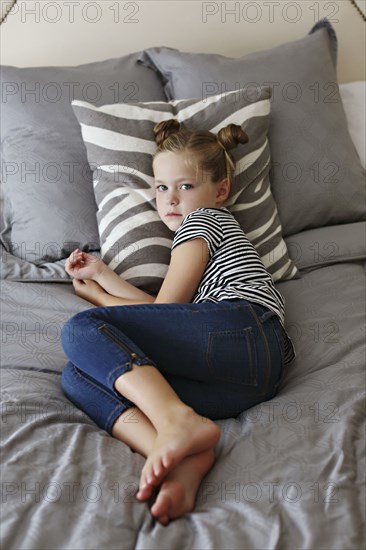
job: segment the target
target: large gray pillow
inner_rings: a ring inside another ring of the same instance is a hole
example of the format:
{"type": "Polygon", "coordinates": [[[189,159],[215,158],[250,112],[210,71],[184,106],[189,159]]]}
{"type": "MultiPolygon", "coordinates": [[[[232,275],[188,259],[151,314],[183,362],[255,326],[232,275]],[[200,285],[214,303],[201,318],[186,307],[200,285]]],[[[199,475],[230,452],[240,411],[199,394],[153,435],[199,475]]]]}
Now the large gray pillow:
{"type": "Polygon", "coordinates": [[[271,193],[269,180],[270,154],[267,136],[270,119],[270,107],[271,87],[265,87],[259,90],[248,89],[212,96],[204,102],[200,99],[165,102],[144,102],[133,104],[107,105],[97,108],[87,102],[75,101],[71,104],[81,125],[90,163],[94,168],[94,187],[98,211],[97,216],[102,248],[101,255],[106,264],[130,283],[148,292],[157,294],[166,273],[169,262],[173,234],[159,218],[156,207],[152,157],[156,150],[153,129],[156,122],[176,117],[186,128],[209,130],[217,133],[220,128],[230,123],[242,125],[249,137],[249,144],[239,144],[232,152],[236,165],[231,191],[228,199],[224,205],[231,211],[257,250],[263,262],[275,281],[295,278],[299,275],[296,266],[289,258],[286,245],[282,237],[281,226],[275,202],[271,193]]]}
{"type": "Polygon", "coordinates": [[[136,63],[138,52],[126,56],[74,67],[43,67],[21,68],[6,66],[0,67],[1,85],[1,133],[2,181],[4,200],[3,222],[1,241],[7,251],[24,260],[38,265],[59,260],[68,256],[75,247],[88,251],[100,249],[92,176],[78,122],[70,104],[73,99],[85,100],[95,105],[110,103],[165,100],[165,96],[160,80],[154,72],[136,63]]]}
{"type": "Polygon", "coordinates": [[[155,70],[162,79],[168,100],[211,95],[243,87],[251,83],[255,86],[271,85],[273,90],[269,136],[272,164],[270,172],[272,191],[277,204],[284,237],[305,229],[358,221],[366,219],[365,203],[366,191],[364,182],[365,172],[350,136],[337,82],[336,66],[337,54],[337,38],[333,27],[327,19],[323,19],[314,26],[306,37],[271,49],[254,53],[235,59],[213,54],[202,54],[188,53],[164,47],[146,49],[140,56],[139,62],[155,70]]]}

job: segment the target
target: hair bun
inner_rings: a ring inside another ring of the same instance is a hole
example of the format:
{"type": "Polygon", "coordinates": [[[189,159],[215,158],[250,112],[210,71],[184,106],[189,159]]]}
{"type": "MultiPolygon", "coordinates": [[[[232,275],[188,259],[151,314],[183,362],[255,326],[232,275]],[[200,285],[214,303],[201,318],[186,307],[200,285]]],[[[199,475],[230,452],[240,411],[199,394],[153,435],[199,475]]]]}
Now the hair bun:
{"type": "Polygon", "coordinates": [[[168,136],[179,131],[181,126],[178,120],[174,119],[167,119],[169,120],[159,122],[155,125],[153,129],[154,133],[154,137],[157,144],[159,147],[163,143],[168,136]]]}
{"type": "Polygon", "coordinates": [[[220,129],[217,135],[217,139],[221,146],[228,151],[236,147],[239,143],[243,144],[249,142],[249,137],[240,125],[234,124],[230,124],[225,127],[220,129]]]}

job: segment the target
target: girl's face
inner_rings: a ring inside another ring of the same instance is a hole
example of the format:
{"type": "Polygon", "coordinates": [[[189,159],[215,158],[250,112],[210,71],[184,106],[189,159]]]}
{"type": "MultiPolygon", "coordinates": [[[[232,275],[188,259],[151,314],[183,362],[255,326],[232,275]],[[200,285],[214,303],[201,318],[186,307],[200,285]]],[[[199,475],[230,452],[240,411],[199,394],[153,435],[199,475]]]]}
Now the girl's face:
{"type": "Polygon", "coordinates": [[[160,217],[170,230],[176,231],[183,221],[184,217],[198,208],[203,207],[219,208],[227,198],[230,189],[228,177],[216,183],[212,182],[208,175],[198,170],[197,177],[195,167],[188,162],[191,157],[186,153],[161,152],[153,159],[153,167],[155,179],[157,209],[160,217]]]}

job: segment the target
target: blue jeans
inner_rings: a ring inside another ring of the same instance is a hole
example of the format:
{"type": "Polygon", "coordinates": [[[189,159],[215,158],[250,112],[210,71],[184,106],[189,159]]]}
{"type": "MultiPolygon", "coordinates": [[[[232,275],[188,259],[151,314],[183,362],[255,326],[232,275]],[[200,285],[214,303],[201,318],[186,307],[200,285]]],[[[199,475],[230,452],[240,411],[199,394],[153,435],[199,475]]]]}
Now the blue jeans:
{"type": "Polygon", "coordinates": [[[62,346],[69,360],[63,370],[61,381],[63,391],[70,400],[87,414],[100,427],[110,433],[114,423],[123,412],[135,405],[115,390],[114,383],[118,377],[131,369],[133,363],[139,365],[152,365],[157,368],[182,400],[199,414],[213,420],[234,417],[245,410],[274,396],[282,379],[284,368],[284,347],[283,330],[277,315],[266,307],[244,300],[180,304],[149,304],[90,308],[75,315],[63,325],[61,336],[62,346]]]}

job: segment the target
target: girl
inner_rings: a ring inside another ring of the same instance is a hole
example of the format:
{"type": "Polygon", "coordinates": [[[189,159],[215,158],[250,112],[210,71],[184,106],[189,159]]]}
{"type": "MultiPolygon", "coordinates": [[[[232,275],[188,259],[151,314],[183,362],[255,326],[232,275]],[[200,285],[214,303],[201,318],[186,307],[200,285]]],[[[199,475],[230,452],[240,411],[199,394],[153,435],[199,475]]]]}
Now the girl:
{"type": "Polygon", "coordinates": [[[294,357],[294,350],[284,327],[284,300],[275,287],[259,256],[232,215],[223,205],[228,196],[235,165],[228,150],[249,140],[242,128],[232,123],[215,134],[207,131],[194,132],[181,128],[178,121],[171,119],[154,126],[157,149],[153,159],[157,210],[163,222],[175,233],[168,271],[158,295],[153,297],[129,284],[94,256],[75,250],[67,260],[65,269],[72,278],[76,293],[97,306],[74,315],[63,327],[61,338],[64,350],[69,359],[62,373],[62,387],[68,398],[87,413],[98,425],[145,457],[137,498],[143,502],[149,499],[155,487],[160,488],[150,513],[163,525],[192,510],[201,481],[215,461],[214,448],[220,437],[220,430],[213,420],[234,417],[246,409],[271,398],[276,394],[283,375],[284,365],[294,357]]]}

